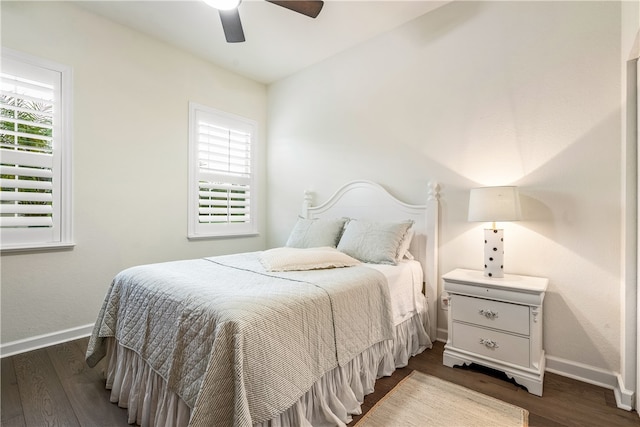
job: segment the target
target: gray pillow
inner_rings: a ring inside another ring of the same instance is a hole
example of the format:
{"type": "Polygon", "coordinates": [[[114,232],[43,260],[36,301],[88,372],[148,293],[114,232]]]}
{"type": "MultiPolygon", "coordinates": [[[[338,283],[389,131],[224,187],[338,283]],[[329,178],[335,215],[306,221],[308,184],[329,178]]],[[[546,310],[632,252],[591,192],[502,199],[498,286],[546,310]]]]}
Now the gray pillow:
{"type": "Polygon", "coordinates": [[[310,219],[298,218],[298,219],[286,243],[286,247],[303,248],[326,247],[331,247],[335,248],[343,231],[347,219],[343,218],[326,220],[320,219],[310,219]]]}
{"type": "Polygon", "coordinates": [[[342,252],[363,262],[381,264],[389,264],[396,265],[398,261],[400,247],[409,229],[413,225],[413,221],[393,222],[381,222],[361,220],[350,220],[347,224],[337,247],[342,252]]]}

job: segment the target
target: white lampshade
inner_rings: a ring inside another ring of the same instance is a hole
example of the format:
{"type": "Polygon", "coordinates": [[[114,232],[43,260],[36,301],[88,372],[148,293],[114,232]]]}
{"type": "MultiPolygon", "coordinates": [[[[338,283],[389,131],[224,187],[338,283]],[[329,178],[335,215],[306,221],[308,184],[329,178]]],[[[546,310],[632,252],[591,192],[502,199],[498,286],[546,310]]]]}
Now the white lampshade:
{"type": "Polygon", "coordinates": [[[517,187],[513,186],[504,186],[500,187],[484,187],[472,189],[470,193],[468,217],[469,221],[493,222],[500,221],[512,221],[519,220],[521,216],[519,196],[517,187]]]}
{"type": "Polygon", "coordinates": [[[519,220],[521,216],[519,195],[516,187],[510,186],[502,187],[485,187],[472,189],[470,193],[468,217],[469,221],[493,222],[493,228],[484,230],[484,275],[491,278],[504,278],[504,230],[496,228],[495,221],[512,221],[519,220]]]}

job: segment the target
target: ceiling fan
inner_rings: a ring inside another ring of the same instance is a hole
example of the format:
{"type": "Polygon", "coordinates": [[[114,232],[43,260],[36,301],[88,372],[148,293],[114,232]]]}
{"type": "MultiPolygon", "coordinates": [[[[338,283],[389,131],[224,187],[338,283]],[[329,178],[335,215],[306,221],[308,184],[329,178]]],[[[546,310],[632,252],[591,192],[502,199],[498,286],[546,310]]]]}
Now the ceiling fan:
{"type": "MultiPolygon", "coordinates": [[[[241,0],[203,0],[204,2],[218,10],[221,19],[226,41],[232,43],[244,42],[245,38],[238,10],[241,0]]],[[[324,2],[319,0],[266,0],[266,1],[312,18],[316,18],[322,9],[324,2]]]]}

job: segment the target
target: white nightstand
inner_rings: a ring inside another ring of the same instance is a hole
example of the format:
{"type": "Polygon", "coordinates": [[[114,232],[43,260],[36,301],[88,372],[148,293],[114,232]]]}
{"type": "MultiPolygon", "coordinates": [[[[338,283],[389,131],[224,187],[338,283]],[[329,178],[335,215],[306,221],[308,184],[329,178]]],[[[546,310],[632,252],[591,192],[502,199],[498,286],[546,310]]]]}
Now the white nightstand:
{"type": "Polygon", "coordinates": [[[450,367],[457,365],[475,363],[502,371],[518,383],[526,387],[530,393],[542,396],[545,361],[545,355],[542,347],[543,329],[543,301],[549,279],[535,277],[504,274],[504,278],[489,278],[484,276],[482,271],[456,269],[444,275],[444,291],[449,294],[448,338],[443,355],[443,364],[450,367]]]}

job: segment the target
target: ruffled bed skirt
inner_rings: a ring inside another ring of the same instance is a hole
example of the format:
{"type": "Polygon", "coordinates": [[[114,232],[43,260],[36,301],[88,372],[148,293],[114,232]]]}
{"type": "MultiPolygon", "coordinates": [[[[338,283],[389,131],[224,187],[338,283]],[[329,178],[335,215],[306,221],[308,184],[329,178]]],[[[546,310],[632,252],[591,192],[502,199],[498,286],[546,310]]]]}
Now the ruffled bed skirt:
{"type": "MultiPolygon", "coordinates": [[[[376,344],[357,356],[344,366],[333,369],[320,378],[294,405],[274,419],[257,425],[261,427],[344,426],[352,420],[351,416],[360,414],[364,396],[373,392],[376,378],[391,375],[395,369],[407,365],[409,358],[432,346],[420,315],[416,315],[396,326],[394,341],[387,341],[376,344]]],[[[108,338],[106,387],[111,390],[111,401],[128,410],[128,423],[146,426],[180,427],[188,425],[191,410],[178,395],[168,389],[163,378],[156,373],[134,352],[118,344],[115,338],[108,338]]]]}

